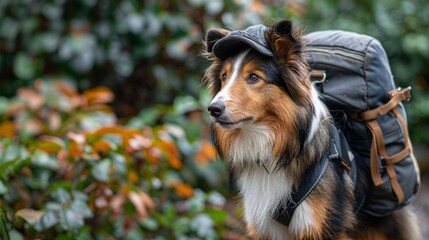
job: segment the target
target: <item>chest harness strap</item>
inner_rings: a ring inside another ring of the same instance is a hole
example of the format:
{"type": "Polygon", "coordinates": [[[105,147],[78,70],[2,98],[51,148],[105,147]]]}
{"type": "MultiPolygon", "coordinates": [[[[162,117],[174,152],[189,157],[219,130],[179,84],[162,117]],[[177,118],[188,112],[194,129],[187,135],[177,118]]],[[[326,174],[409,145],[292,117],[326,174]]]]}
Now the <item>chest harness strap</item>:
{"type": "Polygon", "coordinates": [[[343,134],[338,132],[337,128],[333,124],[331,127],[331,133],[332,137],[330,147],[325,152],[320,160],[318,161],[306,171],[305,176],[297,190],[292,193],[289,200],[279,206],[276,210],[273,217],[275,220],[284,225],[288,226],[296,209],[306,198],[312,191],[319,182],[328,167],[329,161],[336,160],[340,161],[341,165],[348,171],[354,184],[356,183],[356,170],[355,163],[353,160],[353,156],[343,134]]]}

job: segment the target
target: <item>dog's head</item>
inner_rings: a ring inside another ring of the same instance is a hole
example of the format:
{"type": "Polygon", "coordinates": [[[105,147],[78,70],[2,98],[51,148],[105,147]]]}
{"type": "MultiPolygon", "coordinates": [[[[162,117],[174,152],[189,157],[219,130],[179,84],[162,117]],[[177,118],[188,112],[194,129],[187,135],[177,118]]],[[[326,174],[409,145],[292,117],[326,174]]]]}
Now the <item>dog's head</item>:
{"type": "Polygon", "coordinates": [[[277,147],[277,154],[282,154],[286,148],[296,154],[300,152],[308,136],[314,107],[311,82],[308,78],[309,72],[303,52],[304,45],[301,28],[293,28],[291,20],[283,20],[276,23],[270,28],[259,25],[240,31],[229,31],[222,29],[211,29],[207,32],[205,44],[206,56],[212,63],[205,73],[203,82],[214,97],[207,109],[215,121],[214,126],[216,131],[224,133],[228,131],[235,134],[239,131],[249,126],[263,126],[281,139],[274,140],[281,141],[281,147],[277,147]]]}
{"type": "MultiPolygon", "coordinates": [[[[210,59],[213,63],[206,73],[204,80],[205,85],[209,88],[214,97],[208,109],[219,125],[226,128],[236,128],[251,123],[262,123],[269,114],[265,112],[273,109],[272,105],[278,105],[280,100],[286,102],[298,108],[308,108],[311,104],[310,83],[305,59],[302,52],[303,44],[301,29],[292,29],[292,21],[284,20],[279,22],[269,29],[262,26],[255,26],[253,30],[238,31],[241,35],[235,34],[223,29],[212,29],[208,31],[206,38],[206,49],[210,59]],[[256,42],[246,39],[250,34],[258,34],[263,36],[255,36],[255,39],[263,37],[256,42]]],[[[295,110],[288,106],[286,112],[295,110]]]]}

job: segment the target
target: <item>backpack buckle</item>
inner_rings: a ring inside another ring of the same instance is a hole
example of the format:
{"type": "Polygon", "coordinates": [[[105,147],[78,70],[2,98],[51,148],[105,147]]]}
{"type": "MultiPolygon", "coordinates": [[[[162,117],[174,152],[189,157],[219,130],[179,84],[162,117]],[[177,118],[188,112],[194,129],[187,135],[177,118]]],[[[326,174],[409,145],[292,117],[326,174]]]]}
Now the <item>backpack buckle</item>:
{"type": "Polygon", "coordinates": [[[403,89],[400,87],[389,92],[389,98],[392,99],[395,95],[400,94],[401,94],[401,99],[404,101],[410,101],[412,96],[412,89],[409,85],[409,87],[403,89]]]}
{"type": "Polygon", "coordinates": [[[323,83],[326,79],[326,72],[323,70],[312,70],[310,73],[310,78],[314,79],[318,79],[317,80],[313,80],[311,81],[315,83],[315,84],[319,84],[323,83]]]}

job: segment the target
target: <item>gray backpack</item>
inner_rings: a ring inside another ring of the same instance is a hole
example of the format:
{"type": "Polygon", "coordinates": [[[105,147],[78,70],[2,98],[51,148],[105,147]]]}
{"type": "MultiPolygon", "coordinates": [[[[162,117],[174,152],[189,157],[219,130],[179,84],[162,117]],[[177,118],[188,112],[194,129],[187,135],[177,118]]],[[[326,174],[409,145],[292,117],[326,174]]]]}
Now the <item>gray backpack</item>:
{"type": "Polygon", "coordinates": [[[415,197],[418,191],[420,183],[420,177],[417,162],[414,156],[411,142],[408,133],[405,111],[401,101],[411,99],[411,88],[396,88],[393,79],[386,54],[379,41],[371,37],[354,33],[341,31],[322,31],[311,33],[305,36],[307,43],[306,53],[309,57],[308,62],[312,70],[311,77],[321,93],[323,100],[330,110],[335,120],[336,124],[345,134],[349,145],[357,161],[367,169],[370,185],[369,190],[366,194],[366,199],[361,211],[376,216],[384,216],[410,203],[415,197]]]}

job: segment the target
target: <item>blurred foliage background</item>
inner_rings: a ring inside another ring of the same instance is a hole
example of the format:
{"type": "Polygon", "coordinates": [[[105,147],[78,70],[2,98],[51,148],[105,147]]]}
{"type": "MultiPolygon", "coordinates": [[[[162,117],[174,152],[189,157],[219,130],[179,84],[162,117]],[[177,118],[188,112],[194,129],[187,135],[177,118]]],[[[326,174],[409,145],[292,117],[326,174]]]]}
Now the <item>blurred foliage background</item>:
{"type": "Polygon", "coordinates": [[[13,237],[21,238],[96,239],[115,238],[138,239],[191,239],[237,238],[242,235],[235,214],[227,214],[229,193],[225,167],[221,161],[213,161],[216,157],[211,146],[205,110],[209,97],[200,83],[203,72],[209,63],[200,56],[205,31],[211,27],[236,29],[259,23],[270,24],[277,19],[289,18],[306,27],[306,32],[328,29],[342,29],[375,36],[385,46],[397,86],[413,86],[413,99],[406,106],[412,139],[426,161],[421,161],[423,172],[428,170],[429,122],[429,2],[425,0],[381,0],[377,1],[337,0],[285,0],[188,0],[184,1],[128,0],[1,0],[0,5],[0,199],[2,208],[0,227],[0,238],[13,237]]]}

